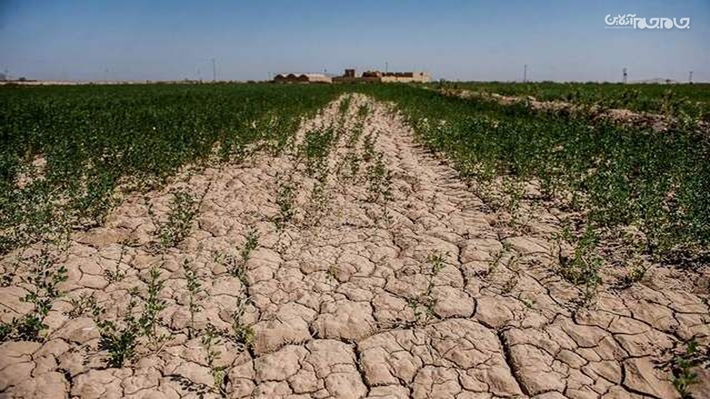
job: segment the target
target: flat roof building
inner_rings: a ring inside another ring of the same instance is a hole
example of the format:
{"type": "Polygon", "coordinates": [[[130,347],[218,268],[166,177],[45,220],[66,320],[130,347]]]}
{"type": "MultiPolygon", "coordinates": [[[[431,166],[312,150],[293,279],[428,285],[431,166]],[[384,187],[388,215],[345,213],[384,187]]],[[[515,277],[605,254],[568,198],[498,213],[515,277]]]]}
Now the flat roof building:
{"type": "Polygon", "coordinates": [[[424,72],[393,72],[367,71],[363,72],[361,76],[357,77],[354,69],[346,69],[344,75],[331,79],[336,83],[367,82],[378,83],[376,82],[389,83],[405,83],[418,82],[423,83],[431,81],[428,73],[424,72]]]}
{"type": "Polygon", "coordinates": [[[331,77],[324,74],[314,73],[304,73],[298,74],[290,73],[288,74],[279,74],[274,77],[273,81],[277,83],[332,83],[331,77]]]}

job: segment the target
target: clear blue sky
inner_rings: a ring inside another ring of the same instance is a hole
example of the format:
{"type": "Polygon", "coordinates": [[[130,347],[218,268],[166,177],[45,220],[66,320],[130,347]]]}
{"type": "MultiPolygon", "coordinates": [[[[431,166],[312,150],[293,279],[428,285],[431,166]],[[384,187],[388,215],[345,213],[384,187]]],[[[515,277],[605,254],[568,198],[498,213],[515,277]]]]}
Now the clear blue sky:
{"type": "Polygon", "coordinates": [[[580,1],[506,0],[471,1],[459,0],[423,1],[391,0],[334,2],[314,1],[283,1],[83,0],[0,0],[0,71],[7,69],[14,76],[43,79],[78,80],[154,80],[212,78],[212,58],[216,59],[219,79],[267,79],[270,73],[286,71],[339,73],[344,67],[383,69],[387,61],[391,70],[427,70],[436,78],[468,80],[521,80],[524,63],[529,65],[528,77],[533,80],[620,80],[622,67],[628,67],[630,81],[657,77],[685,80],[692,69],[695,81],[710,81],[710,0],[620,0],[580,1]],[[634,13],[639,17],[691,17],[691,30],[633,30],[605,29],[604,15],[634,13]]]}

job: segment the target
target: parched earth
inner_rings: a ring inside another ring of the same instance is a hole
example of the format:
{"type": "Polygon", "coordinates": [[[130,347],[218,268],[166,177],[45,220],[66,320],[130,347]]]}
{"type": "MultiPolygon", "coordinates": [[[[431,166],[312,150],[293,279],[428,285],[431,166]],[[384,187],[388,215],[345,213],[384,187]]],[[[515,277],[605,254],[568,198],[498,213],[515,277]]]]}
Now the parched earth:
{"type": "MultiPolygon", "coordinates": [[[[208,397],[253,398],[678,398],[667,361],[692,337],[707,345],[710,332],[709,296],[699,288],[709,275],[656,267],[642,281],[622,290],[605,283],[590,302],[580,302],[585,290],[560,278],[555,233],[561,229],[561,211],[524,202],[525,228],[511,228],[502,214],[492,211],[458,179],[454,169],[415,143],[411,130],[391,107],[361,95],[343,96],[302,127],[291,149],[279,157],[257,152],[242,163],[186,170],[163,190],[129,196],[109,216],[104,227],[73,235],[67,249],[58,254],[69,275],[45,323],[49,326],[45,342],[6,342],[0,345],[0,398],[187,398],[208,397]],[[79,298],[91,294],[105,311],[99,318],[121,322],[136,286],[144,301],[151,268],[157,268],[165,283],[158,295],[167,302],[156,335],[165,337],[152,343],[141,337],[135,358],[120,368],[107,367],[107,351],[99,350],[100,330],[95,317],[74,308],[79,298]],[[192,192],[201,201],[187,237],[174,248],[156,249],[155,231],[166,217],[176,187],[192,192]],[[337,141],[323,164],[309,164],[299,151],[309,132],[333,130],[337,141]],[[195,270],[202,289],[191,316],[185,265],[195,270]],[[258,244],[243,265],[238,264],[249,235],[258,237],[258,244]],[[206,339],[208,325],[220,333],[211,346],[206,339]],[[247,335],[235,340],[235,322],[247,335]],[[236,263],[244,273],[229,273],[236,263]]],[[[4,322],[29,311],[32,305],[21,301],[27,287],[18,279],[0,289],[4,322]]],[[[698,368],[699,382],[692,387],[697,398],[710,397],[709,373],[698,368]]],[[[5,271],[28,251],[9,254],[0,261],[5,271]]],[[[606,270],[604,283],[618,277],[613,270],[606,270]]]]}

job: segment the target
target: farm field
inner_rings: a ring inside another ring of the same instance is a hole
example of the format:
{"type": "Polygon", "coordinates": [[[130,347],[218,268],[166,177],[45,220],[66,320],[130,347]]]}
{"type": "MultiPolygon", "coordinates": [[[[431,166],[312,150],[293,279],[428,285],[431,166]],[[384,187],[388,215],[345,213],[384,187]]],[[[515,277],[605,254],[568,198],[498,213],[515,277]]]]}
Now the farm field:
{"type": "Polygon", "coordinates": [[[710,398],[710,136],[703,122],[708,110],[707,86],[675,86],[671,95],[661,86],[512,87],[494,84],[459,87],[504,95],[520,95],[656,113],[670,117],[663,130],[600,118],[594,111],[559,112],[482,97],[461,98],[416,85],[215,85],[0,87],[0,341],[0,397],[71,398],[692,398],[710,398]]]}
{"type": "Polygon", "coordinates": [[[710,120],[710,84],[705,83],[685,84],[642,84],[598,83],[563,83],[545,82],[523,83],[485,82],[453,82],[442,85],[436,84],[429,85],[438,88],[463,89],[481,93],[525,98],[531,96],[540,101],[560,101],[589,106],[596,106],[607,108],[627,109],[633,111],[677,116],[682,115],[701,119],[706,121],[710,120]]]}

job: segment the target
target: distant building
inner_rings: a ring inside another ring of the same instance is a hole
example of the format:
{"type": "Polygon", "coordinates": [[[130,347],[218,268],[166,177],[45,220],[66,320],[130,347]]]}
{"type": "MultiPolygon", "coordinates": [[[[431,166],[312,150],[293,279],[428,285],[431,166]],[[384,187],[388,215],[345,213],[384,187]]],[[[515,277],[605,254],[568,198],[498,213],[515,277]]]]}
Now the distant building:
{"type": "Polygon", "coordinates": [[[324,74],[314,73],[306,73],[298,74],[290,73],[288,74],[279,74],[274,77],[273,81],[277,83],[332,83],[332,78],[324,74]]]}
{"type": "Polygon", "coordinates": [[[374,83],[378,82],[387,83],[405,83],[418,82],[423,83],[431,81],[428,73],[424,72],[393,72],[367,71],[363,73],[361,77],[356,77],[355,70],[353,69],[346,69],[343,75],[344,76],[334,77],[332,82],[339,83],[366,82],[370,82],[374,83]]]}
{"type": "Polygon", "coordinates": [[[319,73],[306,73],[296,74],[292,73],[284,74],[279,74],[274,77],[273,81],[277,83],[353,83],[357,82],[380,83],[409,83],[414,82],[425,83],[430,81],[430,77],[428,73],[424,72],[394,72],[366,71],[358,78],[355,69],[345,69],[343,76],[332,77],[319,73]]]}

